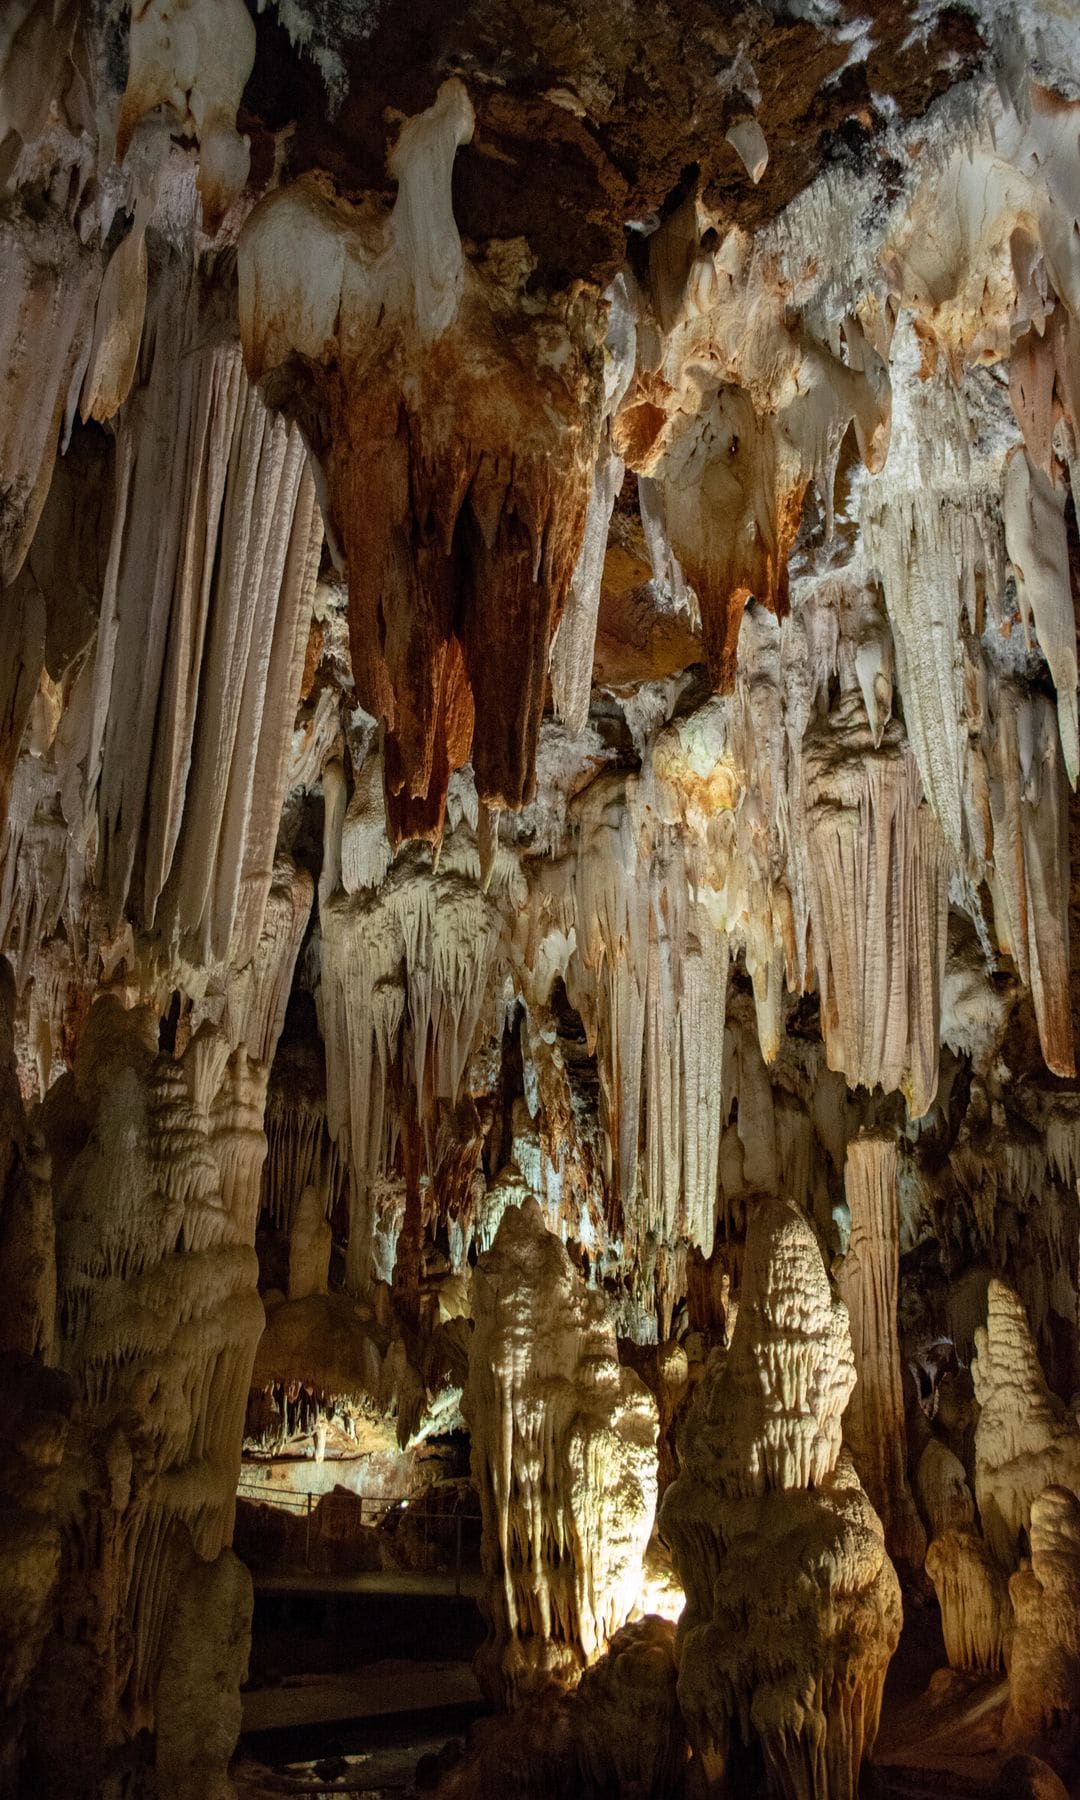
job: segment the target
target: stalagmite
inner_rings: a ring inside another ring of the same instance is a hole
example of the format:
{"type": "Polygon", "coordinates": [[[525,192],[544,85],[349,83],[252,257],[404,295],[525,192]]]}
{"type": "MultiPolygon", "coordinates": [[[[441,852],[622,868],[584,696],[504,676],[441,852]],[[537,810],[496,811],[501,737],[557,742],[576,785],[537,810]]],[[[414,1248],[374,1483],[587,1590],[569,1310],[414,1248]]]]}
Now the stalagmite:
{"type": "Polygon", "coordinates": [[[578,1687],[569,1693],[549,1688],[507,1718],[487,1722],[470,1754],[436,1786],[440,1800],[481,1800],[494,1788],[528,1800],[546,1800],[553,1794],[573,1794],[576,1800],[601,1800],[615,1792],[629,1800],[681,1800],[686,1790],[687,1748],[676,1699],[673,1628],[667,1621],[652,1617],[623,1627],[613,1638],[604,1655],[584,1673],[578,1687]]]}
{"type": "Polygon", "coordinates": [[[932,1580],[939,1604],[946,1652],[950,1665],[957,1669],[997,1671],[1002,1665],[1004,1646],[1010,1630],[1009,1592],[1005,1576],[974,1522],[950,1527],[933,1538],[926,1552],[926,1570],[932,1580]]]}
{"type": "Polygon", "coordinates": [[[1049,1390],[1038,1359],[1022,1303],[1013,1289],[998,1279],[989,1284],[987,1325],[976,1330],[976,1354],[971,1369],[980,1410],[976,1433],[975,1492],[984,1533],[997,1561],[1007,1572],[1017,1566],[1023,1533],[1030,1537],[1032,1506],[1045,1487],[1058,1484],[1080,1495],[1080,1431],[1075,1420],[1049,1390]]]}
{"type": "Polygon", "coordinates": [[[106,1778],[126,1739],[154,1721],[155,1694],[175,1582],[192,1554],[205,1565],[229,1544],[245,1399],[263,1311],[255,1291],[256,1264],[239,1201],[226,1207],[206,1111],[191,1101],[183,1068],[157,1054],[153,1018],[103,998],[84,1028],[74,1080],[63,1097],[54,1089],[47,1115],[63,1160],[57,1203],[58,1359],[76,1385],[81,1404],[77,1462],[84,1477],[65,1486],[61,1611],[39,1679],[41,1719],[50,1721],[37,1753],[51,1777],[78,1765],[89,1780],[106,1778]]]}
{"type": "Polygon", "coordinates": [[[1033,1499],[1030,1510],[1030,1560],[1009,1579],[1009,1592],[1015,1617],[1009,1657],[1009,1702],[1004,1725],[1006,1738],[1052,1745],[1059,1756],[1074,1752],[1080,1735],[1080,1500],[1072,1489],[1050,1484],[1033,1499]]]}
{"type": "Polygon", "coordinates": [[[322,1198],[317,1189],[309,1186],[304,1189],[292,1221],[289,1239],[289,1300],[301,1300],[313,1294],[325,1294],[328,1290],[328,1275],[333,1233],[324,1215],[322,1198]]]}
{"type": "Polygon", "coordinates": [[[861,1764],[876,1736],[885,1672],[900,1632],[900,1594],[879,1523],[841,1446],[841,1419],[856,1379],[846,1308],[832,1299],[820,1253],[807,1221],[789,1203],[762,1199],[751,1216],[740,1306],[731,1349],[705,1376],[684,1429],[681,1444],[682,1473],[665,1495],[660,1518],[688,1597],[678,1634],[679,1698],[690,1736],[712,1779],[738,1783],[752,1743],[761,1747],[766,1793],[803,1800],[855,1800],[861,1764]]]}
{"type": "Polygon", "coordinates": [[[485,1689],[499,1703],[515,1702],[550,1679],[568,1686],[599,1656],[633,1609],[656,1504],[656,1407],[641,1381],[618,1363],[614,1332],[598,1295],[587,1292],[558,1239],[546,1230],[538,1205],[531,1199],[505,1213],[493,1246],[474,1272],[474,1318],[464,1410],[471,1431],[473,1478],[480,1495],[484,1524],[485,1609],[490,1635],[477,1663],[485,1689]]]}
{"type": "Polygon", "coordinates": [[[922,1561],[926,1539],[911,1496],[906,1463],[906,1424],[897,1323],[899,1288],[899,1219],[897,1189],[897,1152],[894,1137],[864,1135],[849,1143],[844,1171],[845,1193],[851,1216],[849,1250],[836,1269],[837,1289],[848,1310],[857,1380],[845,1417],[844,1438],[868,1497],[884,1526],[889,1554],[917,1565],[922,1561]]]}

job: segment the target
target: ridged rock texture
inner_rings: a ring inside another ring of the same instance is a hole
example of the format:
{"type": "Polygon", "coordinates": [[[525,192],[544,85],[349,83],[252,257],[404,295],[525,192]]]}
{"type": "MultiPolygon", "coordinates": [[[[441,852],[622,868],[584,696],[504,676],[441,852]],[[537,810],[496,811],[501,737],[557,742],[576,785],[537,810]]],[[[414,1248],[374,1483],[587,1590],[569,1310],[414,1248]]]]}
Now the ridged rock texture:
{"type": "Polygon", "coordinates": [[[6,0],[0,24],[0,1352],[9,1423],[0,1470],[0,1791],[115,1800],[225,1800],[248,1648],[248,1555],[351,1573],[387,1559],[441,1577],[460,1529],[490,1631],[477,1668],[496,1720],[444,1776],[461,1793],[851,1798],[876,1741],[897,1782],[1000,1788],[1008,1755],[1075,1787],[1075,1508],[1080,1491],[1080,1084],[1080,687],[1080,29],[1068,0],[769,1],[627,0],[6,0]]]}
{"type": "Polygon", "coordinates": [[[857,1382],[845,1413],[844,1438],[866,1491],[885,1528],[886,1540],[891,1556],[919,1564],[925,1549],[925,1536],[909,1487],[906,1459],[907,1429],[897,1325],[899,1290],[899,1203],[897,1191],[897,1152],[894,1138],[867,1134],[850,1142],[845,1163],[845,1194],[852,1219],[848,1252],[836,1270],[837,1290],[848,1309],[857,1382]]]}
{"type": "Polygon", "coordinates": [[[497,1699],[519,1699],[550,1680],[571,1685],[583,1667],[593,1662],[630,1616],[642,1584],[643,1561],[656,1507],[656,1407],[642,1381],[618,1362],[614,1333],[598,1296],[589,1293],[560,1241],[546,1229],[537,1203],[531,1199],[505,1212],[492,1248],[478,1262],[474,1277],[474,1328],[463,1410],[471,1434],[473,1478],[482,1504],[489,1641],[478,1664],[486,1689],[497,1699]]]}
{"type": "Polygon", "coordinates": [[[753,1754],[761,1758],[763,1792],[795,1800],[855,1800],[863,1757],[874,1748],[886,1669],[900,1636],[900,1584],[885,1550],[884,1532],[841,1445],[841,1421],[856,1380],[848,1318],[842,1302],[832,1299],[820,1252],[806,1219],[785,1201],[761,1199],[751,1216],[741,1302],[731,1345],[707,1373],[682,1430],[682,1471],[665,1495],[660,1518],[688,1598],[678,1634],[679,1698],[690,1736],[721,1793],[753,1779],[753,1754]]]}

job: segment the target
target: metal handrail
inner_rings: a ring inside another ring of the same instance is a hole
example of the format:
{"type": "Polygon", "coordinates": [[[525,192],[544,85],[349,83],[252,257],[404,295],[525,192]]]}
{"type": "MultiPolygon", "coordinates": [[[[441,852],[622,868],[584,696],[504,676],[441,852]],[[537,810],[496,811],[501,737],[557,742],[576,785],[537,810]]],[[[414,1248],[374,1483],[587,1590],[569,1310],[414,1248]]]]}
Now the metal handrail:
{"type": "MultiPolygon", "coordinates": [[[[418,1496],[407,1495],[387,1496],[358,1495],[348,1489],[344,1490],[357,1505],[362,1518],[365,1505],[384,1514],[407,1510],[423,1519],[425,1549],[428,1542],[427,1524],[434,1518],[455,1524],[455,1550],[454,1561],[455,1597],[460,1598],[462,1573],[462,1527],[465,1522],[482,1523],[482,1514],[477,1511],[445,1512],[425,1504],[432,1490],[418,1496]]],[[[310,1570],[311,1526],[314,1501],[340,1497],[332,1490],[290,1489],[286,1492],[274,1493],[265,1483],[245,1484],[243,1470],[238,1481],[237,1496],[261,1503],[275,1505],[289,1512],[295,1502],[297,1515],[305,1518],[304,1567],[310,1570]]]]}

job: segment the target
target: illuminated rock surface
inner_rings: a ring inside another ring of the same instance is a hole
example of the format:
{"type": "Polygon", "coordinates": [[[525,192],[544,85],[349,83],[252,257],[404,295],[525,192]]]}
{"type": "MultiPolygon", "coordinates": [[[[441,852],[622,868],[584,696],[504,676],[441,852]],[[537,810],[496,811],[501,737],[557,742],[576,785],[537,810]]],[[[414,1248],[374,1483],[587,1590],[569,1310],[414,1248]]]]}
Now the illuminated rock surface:
{"type": "Polygon", "coordinates": [[[1078,684],[1075,608],[1080,554],[1080,23],[1053,0],[741,5],[402,0],[8,0],[0,22],[0,1361],[10,1423],[0,1480],[0,1791],[146,1800],[228,1794],[251,1596],[233,1541],[257,1574],[450,1581],[460,1551],[490,1632],[477,1666],[500,1719],[439,1773],[458,1793],[851,1796],[871,1751],[898,1792],[1015,1792],[1080,1780],[1072,1625],[1080,1434],[1078,684]]]}

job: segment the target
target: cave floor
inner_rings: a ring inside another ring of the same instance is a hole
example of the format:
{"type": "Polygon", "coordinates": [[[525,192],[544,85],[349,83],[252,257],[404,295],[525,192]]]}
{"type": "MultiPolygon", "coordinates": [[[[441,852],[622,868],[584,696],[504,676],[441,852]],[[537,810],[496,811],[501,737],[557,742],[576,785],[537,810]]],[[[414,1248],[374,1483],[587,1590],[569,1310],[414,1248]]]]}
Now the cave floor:
{"type": "MultiPolygon", "coordinates": [[[[453,1610],[443,1606],[414,1619],[408,1630],[417,1650],[441,1649],[443,1661],[403,1656],[373,1661],[355,1632],[368,1578],[308,1578],[309,1604],[333,1592],[347,1595],[343,1616],[333,1614],[334,1632],[321,1637],[322,1656],[314,1658],[315,1638],[294,1645],[303,1660],[320,1662],[319,1669],[258,1674],[243,1698],[243,1735],[234,1774],[239,1800],[263,1800],[280,1794],[363,1795],[369,1800],[402,1800],[417,1794],[416,1764],[437,1752],[484,1710],[465,1642],[452,1641],[453,1610]]],[[[864,1770],[862,1793],[870,1800],[999,1800],[1007,1757],[999,1738],[1008,1685],[999,1677],[963,1675],[947,1667],[936,1608],[918,1593],[908,1596],[903,1636],[889,1673],[874,1764],[864,1770]]],[[[291,1584],[262,1579],[258,1585],[274,1607],[291,1584]]],[[[382,1611],[390,1600],[381,1588],[370,1600],[382,1611]]],[[[271,1639],[279,1646],[278,1621],[268,1621],[271,1639]]],[[[1068,1790],[1080,1800],[1080,1783],[1068,1790]]]]}

